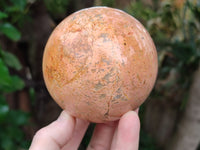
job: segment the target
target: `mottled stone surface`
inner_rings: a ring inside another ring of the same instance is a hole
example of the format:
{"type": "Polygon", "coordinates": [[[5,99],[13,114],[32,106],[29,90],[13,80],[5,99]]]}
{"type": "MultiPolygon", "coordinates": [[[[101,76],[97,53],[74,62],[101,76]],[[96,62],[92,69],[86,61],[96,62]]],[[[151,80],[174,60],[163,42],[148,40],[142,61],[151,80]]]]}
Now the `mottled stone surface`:
{"type": "Polygon", "coordinates": [[[71,15],[62,21],[55,29],[48,40],[45,50],[43,60],[43,72],[46,85],[51,95],[60,106],[72,115],[93,122],[103,122],[117,120],[126,112],[130,110],[135,109],[141,105],[148,96],[152,89],[156,79],[157,71],[157,53],[153,42],[149,34],[143,26],[136,19],[122,11],[106,7],[92,7],[94,8],[84,9],[71,15]]]}

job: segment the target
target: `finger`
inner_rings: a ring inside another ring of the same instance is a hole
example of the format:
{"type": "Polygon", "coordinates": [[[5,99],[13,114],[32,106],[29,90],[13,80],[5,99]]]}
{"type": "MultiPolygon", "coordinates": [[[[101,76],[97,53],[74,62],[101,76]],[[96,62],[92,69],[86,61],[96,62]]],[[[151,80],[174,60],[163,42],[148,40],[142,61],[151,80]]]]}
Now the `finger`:
{"type": "Polygon", "coordinates": [[[75,124],[75,119],[64,111],[63,111],[57,120],[52,123],[49,125],[39,130],[34,137],[30,148],[29,150],[42,150],[40,149],[49,150],[60,150],[70,139],[74,130],[75,124]]]}
{"type": "Polygon", "coordinates": [[[74,150],[78,149],[79,146],[86,131],[88,127],[89,123],[88,121],[85,121],[81,119],[76,119],[76,123],[74,132],[72,137],[68,143],[61,149],[64,150],[74,150]]]}
{"type": "Polygon", "coordinates": [[[98,124],[96,125],[92,138],[87,149],[88,150],[109,150],[111,145],[111,142],[113,137],[114,131],[116,127],[117,122],[109,122],[111,123],[103,124],[104,123],[98,124]]]}
{"type": "Polygon", "coordinates": [[[136,112],[132,111],[130,111],[123,115],[119,122],[118,126],[114,134],[113,141],[112,140],[111,150],[122,150],[120,149],[129,150],[138,150],[139,138],[140,123],[139,118],[136,112]]]}

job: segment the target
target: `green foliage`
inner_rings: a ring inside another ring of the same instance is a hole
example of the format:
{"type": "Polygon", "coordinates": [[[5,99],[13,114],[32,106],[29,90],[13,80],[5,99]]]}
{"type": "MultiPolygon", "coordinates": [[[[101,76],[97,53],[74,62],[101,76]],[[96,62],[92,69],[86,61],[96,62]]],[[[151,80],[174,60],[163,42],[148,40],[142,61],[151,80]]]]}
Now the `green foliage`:
{"type": "Polygon", "coordinates": [[[0,97],[0,125],[1,129],[0,136],[0,149],[5,150],[11,150],[16,149],[27,148],[28,144],[28,141],[24,140],[24,135],[22,131],[21,130],[21,126],[27,124],[28,122],[28,114],[21,111],[11,110],[9,108],[4,97],[0,97]]]}
{"type": "MultiPolygon", "coordinates": [[[[19,77],[14,75],[10,75],[8,68],[3,61],[2,57],[0,55],[0,77],[1,75],[0,82],[0,131],[1,129],[0,136],[0,149],[6,150],[10,150],[22,148],[22,147],[25,148],[27,142],[24,138],[24,134],[21,130],[21,126],[27,124],[28,120],[28,115],[22,111],[14,110],[9,109],[9,107],[5,99],[4,94],[7,93],[22,89],[24,86],[24,82],[19,77]]],[[[19,66],[14,66],[10,63],[8,64],[14,67],[19,68],[19,66]]],[[[12,57],[16,59],[14,56],[12,57]]]]}
{"type": "MultiPolygon", "coordinates": [[[[159,69],[157,83],[156,87],[153,91],[151,96],[157,97],[162,97],[161,100],[174,97],[177,93],[181,93],[179,99],[181,102],[179,107],[181,111],[187,106],[188,92],[193,74],[199,65],[200,59],[200,2],[189,1],[185,1],[182,7],[178,6],[173,1],[169,1],[165,0],[165,1],[160,2],[159,7],[150,6],[144,4],[140,2],[132,2],[130,6],[126,11],[141,21],[148,30],[154,40],[158,53],[158,59],[159,69]]],[[[148,149],[156,150],[155,143],[145,132],[141,131],[140,148],[141,150],[148,149]]],[[[142,108],[143,114],[145,110],[142,106],[142,108]]]]}
{"type": "Polygon", "coordinates": [[[9,16],[5,13],[0,11],[0,19],[3,19],[8,17],[9,16]]]}
{"type": "Polygon", "coordinates": [[[22,26],[24,22],[30,19],[29,14],[28,16],[29,9],[29,5],[28,0],[1,0],[0,3],[0,24],[3,21],[5,23],[9,22],[12,25],[16,25],[20,27],[22,27],[22,26]]]}
{"type": "Polygon", "coordinates": [[[6,102],[4,97],[0,95],[0,123],[4,121],[5,120],[7,113],[8,115],[9,109],[9,108],[6,102]]]}
{"type": "Polygon", "coordinates": [[[7,66],[17,70],[21,70],[22,67],[17,57],[11,53],[4,51],[0,48],[0,56],[4,62],[7,66]]]}
{"type": "Polygon", "coordinates": [[[102,5],[101,3],[102,6],[114,7],[115,3],[115,0],[101,0],[102,5]]]}
{"type": "Polygon", "coordinates": [[[25,138],[21,128],[22,126],[28,124],[29,115],[26,113],[21,111],[9,109],[8,105],[5,99],[1,94],[0,97],[0,137],[0,149],[5,150],[11,150],[15,149],[28,148],[29,143],[30,142],[24,139],[25,138]]]}
{"type": "Polygon", "coordinates": [[[12,10],[19,11],[23,12],[27,4],[27,0],[10,0],[10,1],[13,5],[14,6],[10,7],[12,10]]]}
{"type": "Polygon", "coordinates": [[[2,23],[4,24],[0,24],[0,32],[4,34],[9,38],[14,41],[16,41],[20,39],[21,35],[19,31],[12,25],[9,23],[2,23]]]}
{"type": "Polygon", "coordinates": [[[1,75],[0,82],[0,93],[5,93],[14,92],[14,91],[22,89],[24,86],[24,82],[17,76],[11,76],[9,73],[7,66],[3,63],[2,59],[0,59],[0,77],[1,75]]]}
{"type": "Polygon", "coordinates": [[[136,18],[138,18],[142,21],[144,20],[148,20],[156,17],[157,15],[157,14],[153,9],[149,8],[148,7],[144,9],[144,4],[142,2],[138,2],[136,3],[131,3],[130,7],[129,5],[130,8],[126,10],[130,14],[136,18]]]}
{"type": "Polygon", "coordinates": [[[67,7],[70,1],[71,0],[44,0],[45,5],[48,10],[53,17],[56,18],[61,15],[65,14],[67,10],[67,7]]]}
{"type": "Polygon", "coordinates": [[[178,8],[174,5],[173,1],[166,1],[160,3],[161,7],[156,9],[149,6],[145,6],[140,3],[132,3],[130,7],[126,10],[131,14],[143,22],[143,23],[149,31],[155,42],[158,51],[159,65],[159,69],[158,80],[168,80],[172,74],[172,72],[176,72],[174,77],[179,76],[178,80],[173,80],[172,83],[169,79],[170,86],[166,86],[166,83],[160,86],[167,87],[167,89],[171,88],[171,90],[164,90],[170,93],[173,88],[178,86],[182,88],[183,90],[189,87],[192,74],[198,66],[200,58],[200,37],[199,39],[200,32],[200,28],[199,16],[200,12],[199,7],[199,1],[197,4],[187,1],[183,6],[183,8],[178,8]]]}
{"type": "MultiPolygon", "coordinates": [[[[7,103],[5,94],[20,90],[24,88],[24,84],[23,80],[19,77],[15,75],[11,75],[9,70],[11,69],[19,71],[22,67],[17,57],[11,53],[4,50],[0,47],[0,149],[3,150],[23,149],[27,149],[30,143],[25,139],[25,135],[22,131],[22,127],[28,123],[29,115],[26,113],[19,110],[14,110],[10,109],[7,103]]],[[[27,16],[27,0],[0,0],[0,36],[5,36],[2,38],[7,38],[13,42],[20,40],[21,34],[19,30],[18,30],[27,16]]]]}
{"type": "Polygon", "coordinates": [[[29,95],[31,102],[31,103],[34,107],[35,103],[36,95],[34,88],[30,88],[29,91],[29,95]]]}

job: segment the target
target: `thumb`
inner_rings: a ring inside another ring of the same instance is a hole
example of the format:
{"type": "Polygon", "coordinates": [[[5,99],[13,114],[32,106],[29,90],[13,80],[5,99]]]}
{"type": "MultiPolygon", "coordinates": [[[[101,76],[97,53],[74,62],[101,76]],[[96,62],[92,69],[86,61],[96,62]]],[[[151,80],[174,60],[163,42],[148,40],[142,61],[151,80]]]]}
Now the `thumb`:
{"type": "Polygon", "coordinates": [[[36,133],[34,137],[31,145],[29,150],[39,150],[43,149],[54,150],[59,150],[69,141],[72,136],[74,130],[75,124],[75,119],[64,111],[60,114],[60,115],[58,119],[47,126],[41,129],[36,133]]]}

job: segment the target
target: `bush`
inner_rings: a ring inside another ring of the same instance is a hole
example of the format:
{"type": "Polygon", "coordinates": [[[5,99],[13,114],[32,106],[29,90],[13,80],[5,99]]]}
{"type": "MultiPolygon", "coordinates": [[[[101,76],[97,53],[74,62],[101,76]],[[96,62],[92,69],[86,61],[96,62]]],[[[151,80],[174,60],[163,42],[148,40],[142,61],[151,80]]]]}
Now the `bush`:
{"type": "MultiPolygon", "coordinates": [[[[11,69],[19,71],[22,67],[17,57],[11,53],[4,50],[0,47],[0,149],[7,150],[11,150],[16,149],[28,148],[29,142],[25,138],[25,136],[21,128],[28,123],[29,118],[28,114],[19,110],[14,110],[10,109],[8,104],[6,100],[6,96],[8,93],[12,93],[19,90],[23,89],[25,85],[22,79],[16,75],[11,75],[9,70],[11,69]]],[[[21,33],[16,26],[20,27],[26,17],[27,9],[27,0],[9,0],[11,1],[4,0],[0,0],[0,37],[9,40],[13,42],[19,41],[21,37],[21,33]]]]}

